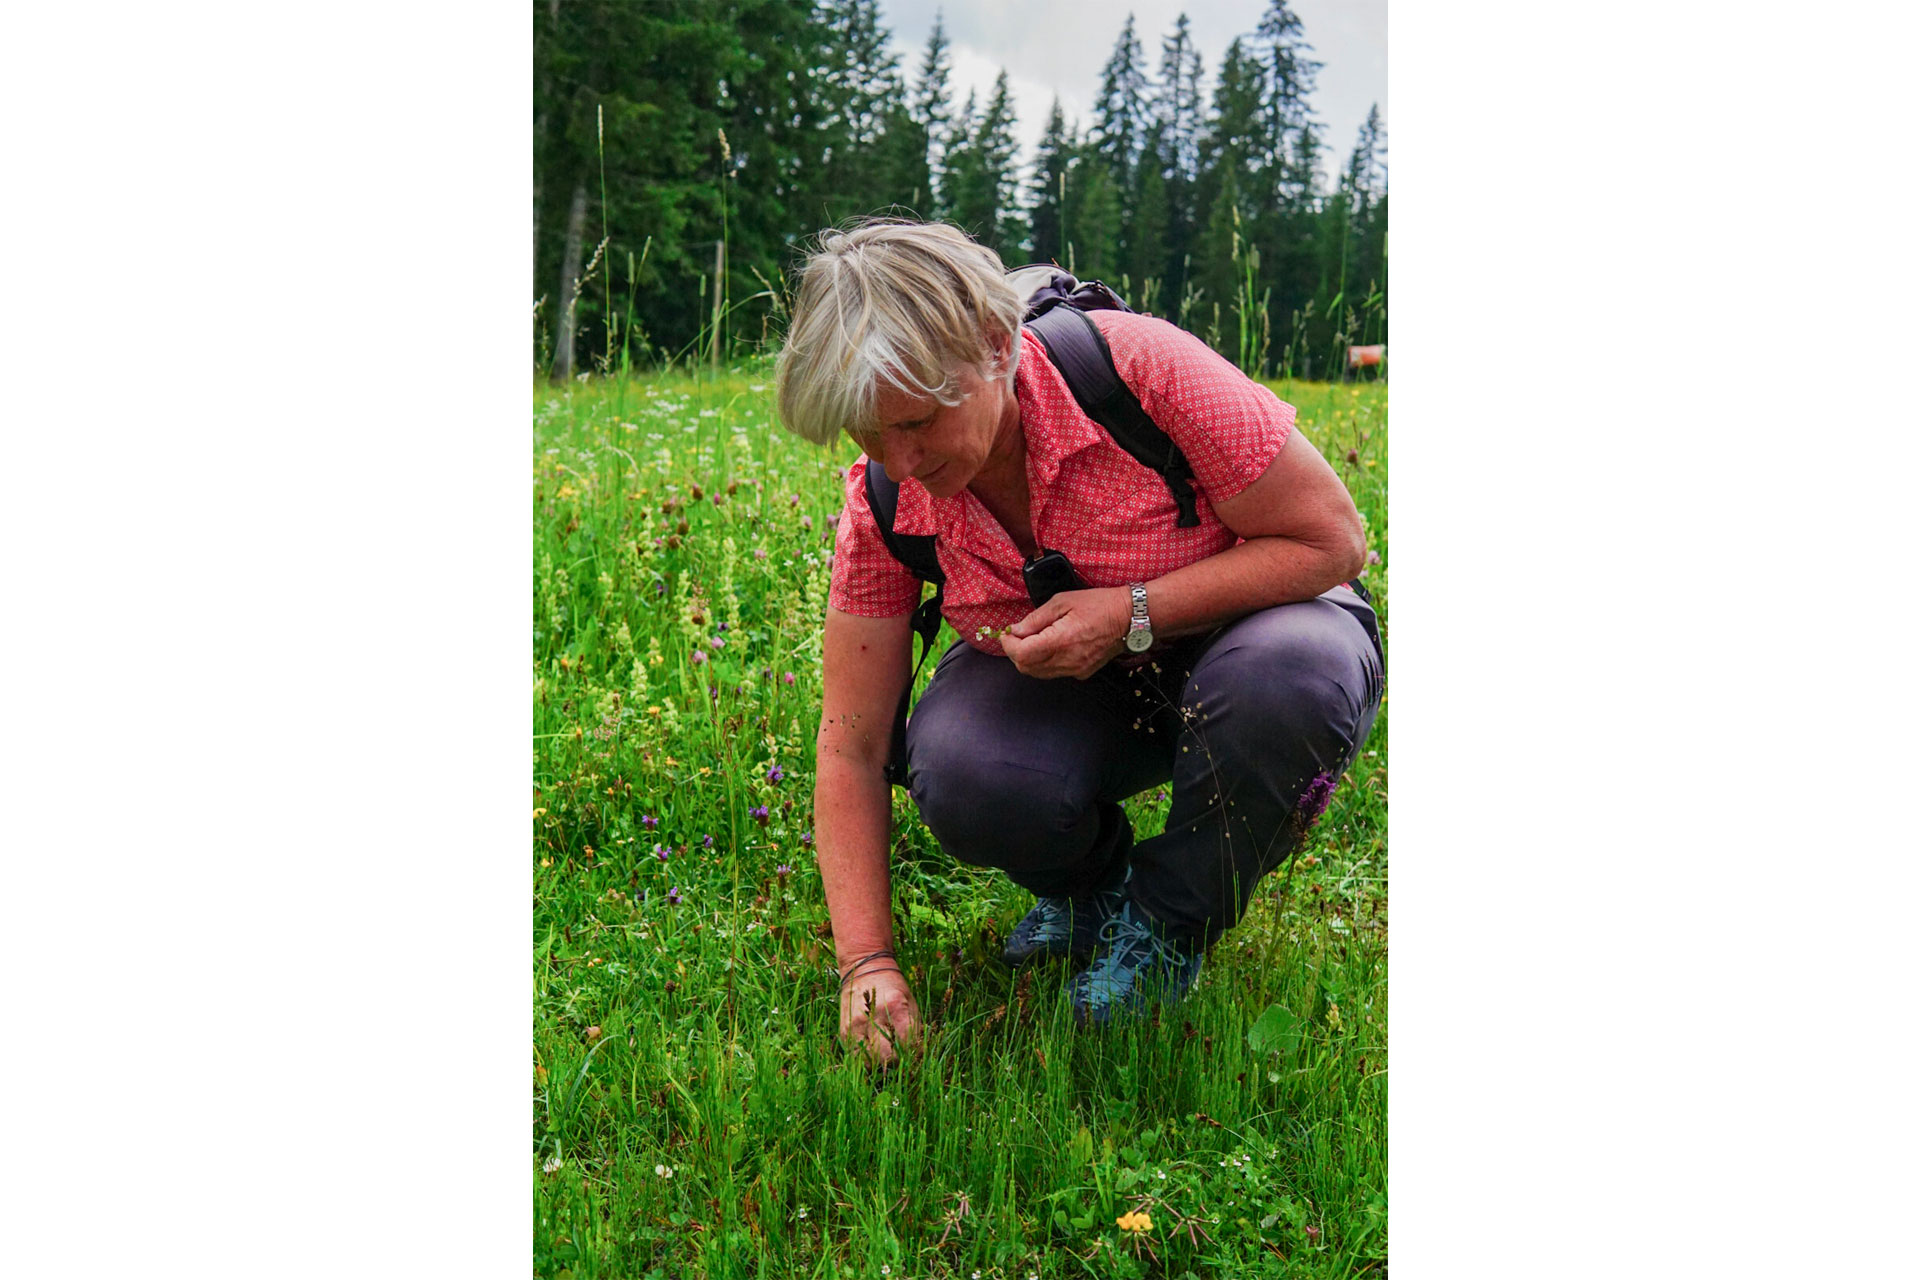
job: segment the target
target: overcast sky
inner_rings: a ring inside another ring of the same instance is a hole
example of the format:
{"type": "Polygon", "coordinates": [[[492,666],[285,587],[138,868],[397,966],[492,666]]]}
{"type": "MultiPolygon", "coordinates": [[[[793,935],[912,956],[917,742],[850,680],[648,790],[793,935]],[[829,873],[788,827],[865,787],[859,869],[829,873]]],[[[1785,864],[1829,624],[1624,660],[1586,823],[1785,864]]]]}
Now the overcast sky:
{"type": "MultiPolygon", "coordinates": [[[[957,108],[975,87],[983,110],[999,70],[1005,66],[1015,103],[1023,169],[1032,159],[1056,93],[1067,116],[1085,129],[1090,122],[1100,73],[1131,10],[1149,74],[1158,76],[1162,43],[1184,11],[1203,62],[1202,100],[1210,104],[1221,61],[1233,37],[1253,34],[1268,0],[973,0],[882,0],[882,11],[910,81],[916,79],[938,8],[951,46],[951,90],[957,108]]],[[[1383,124],[1390,124],[1387,97],[1386,0],[1292,0],[1315,58],[1324,63],[1311,101],[1328,147],[1322,167],[1328,177],[1342,168],[1371,105],[1378,103],[1383,124]]]]}

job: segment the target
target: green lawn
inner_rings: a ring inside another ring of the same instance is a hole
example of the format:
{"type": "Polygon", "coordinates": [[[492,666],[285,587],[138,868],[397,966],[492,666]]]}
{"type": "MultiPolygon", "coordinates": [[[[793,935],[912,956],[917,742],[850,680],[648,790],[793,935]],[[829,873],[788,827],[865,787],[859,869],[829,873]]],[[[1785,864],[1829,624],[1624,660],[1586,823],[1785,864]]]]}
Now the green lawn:
{"type": "MultiPolygon", "coordinates": [[[[789,1277],[1342,1276],[1385,1272],[1387,1195],[1386,713],[1293,867],[1268,878],[1249,917],[1212,952],[1198,988],[1176,1011],[1148,1024],[1090,1034],[1072,1029],[1060,966],[1014,977],[997,964],[998,941],[1032,902],[1006,880],[947,859],[896,790],[895,901],[899,956],[932,1027],[923,1057],[882,1075],[838,1052],[835,983],[821,887],[810,856],[812,752],[831,528],[851,443],[819,452],[773,423],[770,368],[714,376],[603,380],[534,392],[533,1151],[536,1276],[789,1277]],[[1130,1232],[1115,1221],[1137,1210],[1152,1224],[1130,1232]]],[[[1386,387],[1275,386],[1356,495],[1377,552],[1386,558],[1386,387]]],[[[1163,795],[1132,801],[1137,831],[1152,833],[1164,819],[1163,795]]],[[[1384,619],[1387,563],[1366,575],[1384,619]]]]}

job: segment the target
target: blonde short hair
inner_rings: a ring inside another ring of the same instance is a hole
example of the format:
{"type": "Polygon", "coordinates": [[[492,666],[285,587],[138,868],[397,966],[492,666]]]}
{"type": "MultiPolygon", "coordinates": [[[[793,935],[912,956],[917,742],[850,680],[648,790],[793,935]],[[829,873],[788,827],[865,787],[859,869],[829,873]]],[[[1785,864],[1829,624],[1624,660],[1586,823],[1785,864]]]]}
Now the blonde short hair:
{"type": "Polygon", "coordinates": [[[800,269],[791,325],[777,363],[777,410],[786,428],[817,444],[829,444],[845,429],[857,437],[877,431],[876,398],[882,383],[951,406],[961,402],[958,375],[969,366],[985,378],[1011,377],[1018,362],[1019,341],[1007,341],[1004,357],[995,358],[999,338],[1015,339],[1024,307],[997,254],[951,225],[895,219],[869,219],[823,233],[800,269]]]}

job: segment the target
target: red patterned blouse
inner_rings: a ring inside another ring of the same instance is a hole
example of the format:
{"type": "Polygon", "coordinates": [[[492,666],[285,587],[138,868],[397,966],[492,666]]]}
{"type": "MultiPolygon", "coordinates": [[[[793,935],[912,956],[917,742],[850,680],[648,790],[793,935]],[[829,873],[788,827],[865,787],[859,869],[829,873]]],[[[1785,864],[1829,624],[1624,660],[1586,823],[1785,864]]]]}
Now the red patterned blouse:
{"type": "MultiPolygon", "coordinates": [[[[1199,525],[1178,529],[1176,504],[1158,474],[1135,460],[1081,410],[1038,339],[1026,333],[1014,383],[1025,437],[1032,531],[1038,545],[1062,551],[1090,587],[1109,587],[1153,579],[1224,550],[1240,541],[1214,514],[1210,501],[1234,496],[1260,477],[1279,452],[1294,425],[1295,411],[1194,336],[1161,319],[1114,311],[1088,312],[1112,350],[1116,370],[1155,422],[1181,449],[1193,468],[1199,525]]],[[[982,652],[1001,655],[996,633],[1032,610],[1022,577],[1023,555],[1001,525],[969,491],[937,500],[912,478],[900,484],[895,532],[937,535],[936,553],[946,576],[944,616],[962,637],[982,652]]],[[[847,471],[845,506],[838,519],[829,600],[832,607],[857,616],[888,617],[909,613],[921,598],[921,582],[888,553],[864,496],[864,453],[847,471]]]]}

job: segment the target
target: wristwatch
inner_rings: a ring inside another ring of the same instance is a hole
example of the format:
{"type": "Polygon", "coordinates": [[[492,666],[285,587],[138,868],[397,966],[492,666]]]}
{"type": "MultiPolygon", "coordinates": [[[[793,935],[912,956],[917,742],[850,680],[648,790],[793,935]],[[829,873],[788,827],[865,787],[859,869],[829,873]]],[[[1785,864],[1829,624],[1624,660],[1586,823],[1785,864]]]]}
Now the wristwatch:
{"type": "Polygon", "coordinates": [[[1134,653],[1143,653],[1153,645],[1154,639],[1147,611],[1145,584],[1133,583],[1130,587],[1132,602],[1131,622],[1125,640],[1128,650],[1134,653]]]}

